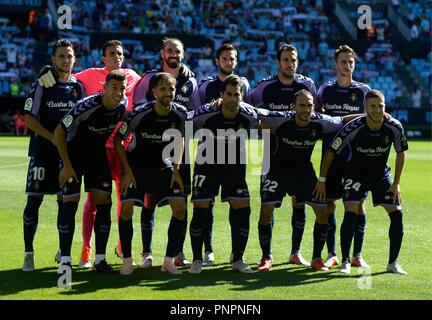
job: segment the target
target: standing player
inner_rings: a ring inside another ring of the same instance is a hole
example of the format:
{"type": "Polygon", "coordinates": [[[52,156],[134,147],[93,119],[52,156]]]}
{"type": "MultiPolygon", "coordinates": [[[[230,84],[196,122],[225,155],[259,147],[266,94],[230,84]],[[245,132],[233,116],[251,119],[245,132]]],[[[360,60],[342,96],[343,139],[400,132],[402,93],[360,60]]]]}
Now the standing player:
{"type": "Polygon", "coordinates": [[[58,220],[58,227],[60,240],[61,264],[71,264],[70,254],[75,226],[75,217],[80,197],[81,179],[84,175],[86,192],[92,192],[95,199],[97,210],[95,222],[96,246],[96,255],[93,269],[98,272],[112,272],[112,268],[105,261],[106,246],[108,241],[111,223],[110,211],[112,206],[111,199],[112,181],[110,169],[106,155],[105,146],[107,140],[120,120],[124,116],[127,105],[125,94],[127,83],[125,74],[119,70],[109,72],[106,78],[103,93],[90,96],[78,103],[62,120],[55,130],[54,137],[63,165],[59,178],[60,185],[62,189],[63,203],[58,220]]]}
{"type": "MultiPolygon", "coordinates": [[[[313,80],[305,76],[296,73],[299,61],[297,51],[294,46],[286,44],[282,44],[277,51],[277,61],[279,73],[271,76],[260,81],[251,94],[251,102],[255,107],[267,109],[273,111],[286,111],[291,109],[294,101],[295,93],[300,90],[304,89],[310,92],[315,99],[316,89],[313,80]]],[[[306,213],[305,206],[297,204],[294,198],[292,198],[293,213],[291,222],[293,230],[292,239],[292,247],[289,262],[293,264],[299,264],[309,266],[309,263],[304,259],[300,253],[300,246],[306,221],[306,213]]],[[[275,145],[275,137],[271,135],[271,145],[275,145]]],[[[273,217],[271,226],[273,226],[273,217]]]]}
{"type": "Polygon", "coordinates": [[[403,227],[400,188],[399,186],[405,159],[405,151],[409,149],[403,127],[399,121],[393,118],[388,119],[384,117],[385,107],[385,97],[379,90],[372,90],[366,94],[364,106],[367,115],[354,120],[344,126],[338,134],[325,154],[321,165],[320,180],[317,184],[317,194],[319,198],[326,199],[326,193],[325,180],[335,154],[341,153],[347,145],[351,150],[351,157],[345,172],[343,202],[344,200],[345,213],[341,228],[341,235],[342,263],[340,273],[350,273],[351,264],[350,259],[350,248],[355,226],[355,218],[360,209],[359,203],[366,198],[368,191],[372,192],[374,206],[382,205],[389,215],[390,221],[389,235],[390,243],[390,250],[387,271],[399,274],[408,274],[400,266],[397,260],[401,246],[404,232],[403,227]],[[387,163],[392,143],[396,152],[394,180],[392,180],[387,163]]]}
{"type": "Polygon", "coordinates": [[[52,88],[44,89],[35,81],[24,106],[25,120],[27,125],[34,133],[31,137],[29,148],[30,160],[26,185],[27,203],[23,214],[25,253],[23,271],[34,271],[34,259],[33,242],[38,223],[39,209],[45,194],[57,194],[58,211],[60,211],[62,200],[58,180],[58,176],[60,165],[60,159],[53,138],[54,129],[66,113],[74,106],[77,101],[86,95],[82,85],[71,73],[75,60],[73,45],[68,41],[63,39],[55,42],[52,53],[52,61],[59,76],[59,80],[52,88]]]}
{"type": "Polygon", "coordinates": [[[211,104],[204,105],[193,112],[192,119],[196,128],[203,128],[196,134],[201,135],[197,153],[197,158],[194,168],[192,203],[193,201],[193,216],[190,226],[190,232],[193,254],[193,261],[189,273],[201,273],[203,261],[202,255],[203,233],[210,215],[209,208],[210,204],[219,191],[219,187],[222,186],[221,195],[222,201],[229,201],[233,215],[231,223],[233,250],[233,270],[244,273],[253,273],[242,257],[248,240],[250,220],[250,206],[249,193],[246,178],[246,164],[240,161],[245,158],[245,140],[247,136],[246,130],[257,127],[258,123],[258,117],[256,109],[242,101],[242,95],[244,83],[240,77],[235,75],[231,75],[224,81],[220,93],[222,100],[211,104]],[[205,152],[208,162],[198,160],[205,152]],[[225,149],[225,157],[218,155],[220,148],[225,149]],[[213,142],[213,148],[206,147],[213,142]],[[221,164],[219,163],[221,159],[225,161],[221,164]],[[231,154],[234,149],[236,154],[231,154]]]}
{"type": "MultiPolygon", "coordinates": [[[[152,101],[155,99],[152,88],[153,82],[152,80],[156,73],[163,72],[171,74],[176,80],[176,94],[174,102],[182,105],[189,110],[194,110],[197,106],[191,99],[194,94],[198,89],[196,80],[193,73],[182,63],[184,56],[184,48],[183,44],[179,39],[173,38],[166,38],[163,42],[161,51],[162,63],[162,67],[148,71],[143,75],[134,92],[133,101],[134,105],[152,101]]],[[[144,250],[142,256],[141,268],[149,268],[152,264],[152,250],[151,246],[154,223],[154,217],[155,209],[147,209],[143,207],[141,214],[142,241],[144,250]]],[[[186,194],[190,194],[190,165],[185,162],[185,157],[184,155],[180,167],[180,171],[184,185],[186,194]]],[[[186,216],[183,222],[183,237],[179,247],[179,254],[175,260],[176,266],[183,266],[189,264],[184,255],[183,250],[183,246],[186,234],[187,224],[187,211],[186,216]]],[[[188,155],[188,141],[186,141],[185,155],[188,155]]]]}
{"type": "MultiPolygon", "coordinates": [[[[321,253],[327,236],[328,218],[323,201],[313,199],[313,193],[317,180],[311,160],[312,153],[316,142],[324,133],[332,132],[341,128],[345,119],[338,117],[334,118],[314,112],[313,96],[309,91],[302,89],[295,94],[294,107],[294,112],[285,112],[283,117],[271,112],[268,117],[261,117],[262,124],[273,129],[277,142],[270,157],[270,171],[262,176],[261,187],[261,209],[258,227],[260,244],[263,254],[257,270],[262,271],[269,271],[272,266],[271,244],[272,234],[271,220],[273,213],[274,207],[280,207],[282,201],[286,194],[292,196],[297,204],[309,204],[313,208],[316,218],[313,234],[314,243],[311,267],[317,271],[324,271],[328,270],[321,258],[321,253]]],[[[351,116],[347,120],[351,119],[355,116],[351,116]]]]}
{"type": "MultiPolygon", "coordinates": [[[[133,69],[121,69],[124,59],[124,51],[122,43],[118,40],[109,40],[104,45],[102,49],[102,61],[106,66],[103,68],[90,68],[73,75],[79,80],[82,81],[88,95],[91,95],[102,92],[106,77],[112,70],[123,70],[127,80],[126,96],[128,99],[128,110],[132,108],[133,93],[135,87],[141,78],[133,69]]],[[[91,267],[90,259],[92,248],[92,235],[96,211],[96,205],[92,193],[88,193],[83,213],[83,244],[81,253],[80,266],[85,267],[91,267]]],[[[112,177],[116,184],[116,190],[118,202],[117,207],[117,219],[119,218],[121,207],[121,202],[119,189],[121,172],[120,173],[121,166],[115,152],[113,138],[118,129],[118,126],[107,141],[107,155],[111,171],[112,177]]],[[[39,79],[41,86],[48,87],[56,81],[51,72],[48,72],[39,79]]],[[[119,240],[115,252],[121,258],[121,249],[119,240]]],[[[125,140],[126,147],[129,140],[125,140]]]]}
{"type": "MultiPolygon", "coordinates": [[[[357,57],[355,51],[347,45],[342,45],[336,51],[334,55],[335,66],[337,73],[337,79],[324,84],[319,88],[317,96],[317,109],[331,116],[343,116],[351,114],[358,114],[363,112],[364,96],[371,90],[366,84],[352,80],[353,74],[355,67],[355,61],[357,57]]],[[[336,200],[342,198],[343,188],[343,179],[349,151],[347,148],[337,156],[336,156],[330,168],[326,182],[327,209],[329,214],[329,228],[327,241],[328,255],[325,266],[330,267],[339,263],[336,254],[336,246],[335,242],[336,228],[336,219],[335,215],[336,207],[336,200]]],[[[352,261],[352,265],[358,267],[368,267],[361,255],[361,251],[366,225],[365,207],[362,201],[359,213],[356,217],[356,224],[354,236],[354,253],[352,261]]],[[[329,146],[337,132],[324,135],[323,140],[323,154],[329,146]]]]}
{"type": "Polygon", "coordinates": [[[154,84],[152,90],[156,100],[135,107],[123,124],[115,139],[115,143],[124,173],[122,180],[122,211],[119,223],[120,237],[123,249],[123,269],[119,272],[124,275],[130,275],[133,271],[131,252],[133,229],[132,217],[134,204],[143,207],[147,210],[154,210],[157,204],[167,200],[172,210],[172,216],[168,230],[168,242],[162,271],[174,274],[183,273],[174,266],[174,258],[178,252],[178,247],[182,237],[182,227],[186,209],[186,196],[183,189],[183,184],[179,171],[179,166],[184,149],[184,127],[187,116],[187,110],[181,105],[174,103],[176,79],[167,73],[157,73],[153,79],[154,84]],[[178,146],[173,158],[165,158],[164,153],[166,146],[173,143],[178,146]],[[129,133],[133,134],[133,139],[126,153],[121,143],[121,139],[126,137],[129,133]],[[168,130],[177,130],[178,136],[172,142],[164,137],[168,130]]]}
{"type": "MultiPolygon", "coordinates": [[[[195,104],[201,106],[220,98],[220,94],[223,83],[229,75],[234,74],[238,61],[238,50],[234,45],[226,43],[217,48],[215,62],[219,70],[219,74],[202,80],[199,85],[198,89],[192,98],[195,104]]],[[[210,214],[208,224],[204,230],[204,244],[205,250],[203,265],[212,265],[214,262],[214,255],[211,241],[212,239],[212,231],[214,218],[213,207],[213,203],[211,203],[209,208],[210,214]]],[[[245,77],[241,77],[244,84],[243,89],[243,98],[245,102],[250,103],[250,86],[248,81],[245,77]]],[[[230,224],[232,224],[233,214],[232,208],[230,208],[230,215],[229,213],[230,224]]]]}

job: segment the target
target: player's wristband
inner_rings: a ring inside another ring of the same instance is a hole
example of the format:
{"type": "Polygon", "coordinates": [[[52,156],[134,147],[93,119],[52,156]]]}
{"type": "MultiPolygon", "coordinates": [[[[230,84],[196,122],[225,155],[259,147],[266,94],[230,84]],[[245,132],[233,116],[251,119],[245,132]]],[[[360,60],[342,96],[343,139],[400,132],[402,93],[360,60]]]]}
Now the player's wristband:
{"type": "Polygon", "coordinates": [[[318,179],[319,182],[324,182],[322,183],[326,182],[326,177],[321,177],[321,175],[318,179]]]}

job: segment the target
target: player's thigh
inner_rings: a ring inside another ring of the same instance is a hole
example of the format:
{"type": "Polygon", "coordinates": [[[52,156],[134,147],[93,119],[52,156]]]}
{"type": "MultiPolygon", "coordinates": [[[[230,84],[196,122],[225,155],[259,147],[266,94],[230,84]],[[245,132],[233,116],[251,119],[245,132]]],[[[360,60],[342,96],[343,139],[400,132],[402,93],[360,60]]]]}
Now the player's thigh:
{"type": "Polygon", "coordinates": [[[343,199],[345,211],[349,211],[359,215],[360,212],[360,205],[367,197],[368,192],[370,187],[368,183],[363,179],[359,179],[361,178],[351,175],[347,175],[344,179],[343,184],[344,182],[343,189],[343,199]]]}
{"type": "Polygon", "coordinates": [[[268,172],[270,173],[261,176],[260,185],[260,190],[261,206],[266,205],[264,206],[271,205],[274,207],[278,208],[281,206],[283,199],[286,195],[287,191],[286,179],[279,175],[272,172],[268,172]]]}
{"type": "Polygon", "coordinates": [[[401,205],[397,199],[397,197],[394,201],[394,197],[393,193],[388,191],[388,190],[392,184],[392,179],[390,175],[375,180],[371,186],[371,190],[373,203],[374,206],[382,206],[389,209],[390,211],[393,207],[392,211],[401,210],[401,205]]]}
{"type": "Polygon", "coordinates": [[[346,168],[346,161],[343,159],[335,158],[332,163],[327,175],[326,183],[326,200],[330,202],[331,201],[335,201],[342,198],[343,190],[343,182],[345,174],[346,168]]]}
{"type": "Polygon", "coordinates": [[[312,204],[317,203],[321,204],[326,203],[314,199],[312,194],[315,187],[317,179],[313,170],[310,170],[301,175],[291,176],[287,180],[287,192],[292,198],[293,208],[304,208],[305,204],[312,204]]]}
{"type": "Polygon", "coordinates": [[[221,186],[221,200],[224,202],[228,200],[235,210],[237,209],[249,206],[250,198],[248,187],[245,175],[243,171],[226,173],[223,179],[221,186]]]}
{"type": "Polygon", "coordinates": [[[192,182],[192,195],[191,200],[195,205],[195,202],[206,203],[210,203],[215,197],[218,193],[219,188],[221,183],[220,178],[217,174],[209,172],[201,171],[195,171],[192,182]]]}
{"type": "Polygon", "coordinates": [[[172,211],[172,215],[177,219],[182,220],[184,220],[186,211],[186,199],[169,199],[168,202],[170,206],[172,211]]]}
{"type": "Polygon", "coordinates": [[[58,180],[59,174],[60,161],[57,155],[51,154],[38,154],[35,156],[30,157],[27,176],[26,185],[26,194],[31,195],[58,194],[60,193],[59,178],[58,180]]]}
{"type": "Polygon", "coordinates": [[[312,207],[317,220],[319,224],[327,224],[329,215],[326,209],[326,205],[324,204],[311,204],[311,208],[312,207]]]}

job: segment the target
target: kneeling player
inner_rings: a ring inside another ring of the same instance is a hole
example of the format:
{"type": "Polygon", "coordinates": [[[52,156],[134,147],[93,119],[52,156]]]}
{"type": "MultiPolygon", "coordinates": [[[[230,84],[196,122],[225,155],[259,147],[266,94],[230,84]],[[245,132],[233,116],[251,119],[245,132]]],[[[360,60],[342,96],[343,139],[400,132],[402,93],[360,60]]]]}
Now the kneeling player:
{"type": "MultiPolygon", "coordinates": [[[[408,148],[404,130],[400,122],[394,118],[388,119],[384,116],[385,106],[385,97],[379,90],[372,90],[365,95],[365,110],[367,114],[347,124],[339,133],[325,154],[321,168],[321,176],[324,181],[335,154],[340,153],[344,147],[350,146],[351,152],[351,158],[345,175],[343,200],[345,208],[344,220],[341,226],[341,245],[343,262],[340,269],[340,273],[350,273],[351,263],[350,258],[350,247],[354,232],[355,218],[358,213],[360,201],[366,198],[368,191],[372,192],[374,206],[382,205],[390,217],[389,237],[390,241],[390,254],[387,269],[388,273],[407,274],[400,266],[397,261],[403,238],[403,229],[401,199],[399,185],[405,158],[405,152],[408,148]],[[387,163],[392,142],[397,153],[395,164],[395,176],[393,183],[387,163]]],[[[325,186],[324,182],[317,182],[317,188],[320,198],[325,197],[325,186]]]]}
{"type": "MultiPolygon", "coordinates": [[[[122,201],[122,208],[119,223],[119,230],[121,245],[123,249],[123,267],[119,274],[130,275],[133,271],[131,252],[131,246],[133,234],[133,227],[132,218],[134,205],[142,206],[144,210],[153,211],[157,205],[167,201],[172,208],[172,216],[168,231],[168,240],[165,258],[161,270],[173,274],[181,274],[174,264],[174,258],[177,254],[182,237],[183,227],[186,211],[186,196],[179,170],[181,159],[184,149],[184,126],[188,111],[181,105],[174,103],[176,79],[167,73],[157,73],[154,77],[153,94],[156,100],[135,107],[120,128],[119,133],[115,139],[115,145],[124,173],[121,181],[122,201]],[[121,143],[122,138],[126,138],[130,132],[134,135],[126,153],[121,143]],[[175,144],[174,160],[167,156],[166,151],[168,144],[175,144]],[[177,135],[172,143],[167,138],[168,130],[174,130],[177,135]]],[[[150,248],[143,248],[143,260],[141,264],[141,268],[147,268],[151,266],[153,260],[150,248]]],[[[150,242],[143,239],[143,245],[150,242]]]]}

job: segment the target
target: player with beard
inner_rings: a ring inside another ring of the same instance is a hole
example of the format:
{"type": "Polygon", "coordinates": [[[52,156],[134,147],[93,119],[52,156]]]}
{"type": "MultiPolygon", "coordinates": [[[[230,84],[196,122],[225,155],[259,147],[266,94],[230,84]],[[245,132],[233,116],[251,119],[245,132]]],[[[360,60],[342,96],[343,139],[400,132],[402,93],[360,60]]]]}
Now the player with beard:
{"type": "MultiPolygon", "coordinates": [[[[324,84],[319,88],[317,96],[317,109],[331,116],[343,116],[351,114],[358,114],[363,112],[364,97],[370,90],[369,86],[363,83],[353,80],[353,73],[355,69],[355,61],[357,56],[354,50],[346,45],[342,45],[335,51],[334,58],[337,75],[337,79],[324,84]]],[[[329,214],[329,226],[327,242],[328,254],[325,266],[330,267],[339,263],[336,253],[336,245],[335,241],[336,229],[336,219],[335,215],[336,207],[336,200],[342,198],[343,190],[343,179],[347,163],[349,152],[348,148],[337,155],[332,163],[326,182],[327,209],[329,214]]],[[[360,208],[355,220],[354,245],[353,257],[351,261],[352,266],[361,267],[369,267],[362,257],[361,252],[366,226],[366,221],[364,201],[362,200],[360,204],[360,208]]],[[[322,149],[324,154],[337,132],[323,135],[323,140],[322,149]]]]}
{"type": "MultiPolygon", "coordinates": [[[[176,94],[173,102],[183,105],[189,110],[195,109],[198,105],[194,105],[191,98],[198,89],[197,82],[193,74],[182,62],[184,55],[184,45],[179,39],[173,38],[167,38],[163,40],[161,53],[162,61],[162,67],[145,72],[137,86],[134,93],[133,100],[134,105],[156,100],[153,93],[153,79],[156,74],[160,72],[165,72],[171,74],[176,80],[176,94]]],[[[141,268],[150,268],[153,260],[151,246],[154,222],[155,209],[146,209],[144,206],[141,213],[141,224],[143,248],[142,257],[141,268]]],[[[188,154],[188,141],[185,141],[186,147],[180,167],[180,171],[186,194],[190,194],[191,187],[190,166],[185,160],[185,154],[188,154]]],[[[189,264],[183,252],[183,246],[186,235],[187,225],[187,210],[186,213],[186,218],[182,221],[183,225],[182,230],[183,235],[179,245],[177,258],[175,260],[176,266],[184,266],[189,264]]]]}
{"type": "MultiPolygon", "coordinates": [[[[238,61],[238,50],[234,45],[227,43],[223,44],[217,49],[216,54],[215,62],[219,70],[219,74],[203,79],[200,83],[197,91],[192,98],[194,102],[193,103],[200,106],[220,98],[220,94],[223,82],[229,75],[234,74],[238,61]]],[[[211,203],[209,208],[210,212],[209,218],[207,222],[206,227],[203,231],[204,243],[205,250],[204,256],[203,265],[212,265],[214,262],[214,256],[212,244],[212,231],[214,218],[213,207],[213,203],[211,203]]],[[[246,103],[250,103],[250,88],[249,81],[244,77],[240,77],[244,84],[242,88],[243,92],[243,98],[246,103]]],[[[230,224],[232,224],[233,218],[233,211],[230,207],[229,218],[230,224]]]]}
{"type": "Polygon", "coordinates": [[[54,129],[66,113],[74,107],[75,103],[86,95],[83,85],[71,74],[75,60],[73,45],[67,40],[63,39],[55,42],[51,58],[54,66],[59,76],[58,82],[52,88],[43,88],[36,81],[33,85],[24,106],[25,120],[26,124],[33,132],[29,146],[30,161],[28,171],[26,189],[27,201],[23,216],[25,252],[23,271],[34,271],[34,258],[33,243],[38,223],[39,209],[46,194],[57,194],[58,212],[59,216],[62,200],[58,179],[60,164],[60,159],[53,138],[54,129]]]}
{"type": "MultiPolygon", "coordinates": [[[[316,93],[316,88],[313,80],[305,76],[296,73],[299,62],[297,50],[294,46],[287,44],[282,44],[277,51],[277,61],[279,73],[271,76],[260,81],[251,94],[251,102],[255,107],[262,108],[273,111],[287,111],[291,109],[294,102],[296,92],[303,89],[309,91],[315,99],[316,93]]],[[[291,222],[293,230],[292,237],[292,250],[288,261],[293,264],[308,266],[311,265],[300,255],[300,246],[306,221],[306,213],[305,206],[297,204],[293,196],[292,201],[293,212],[291,222]]],[[[270,140],[271,146],[275,146],[276,138],[272,134],[270,140]]],[[[274,219],[272,218],[271,226],[273,227],[274,219]]]]}

